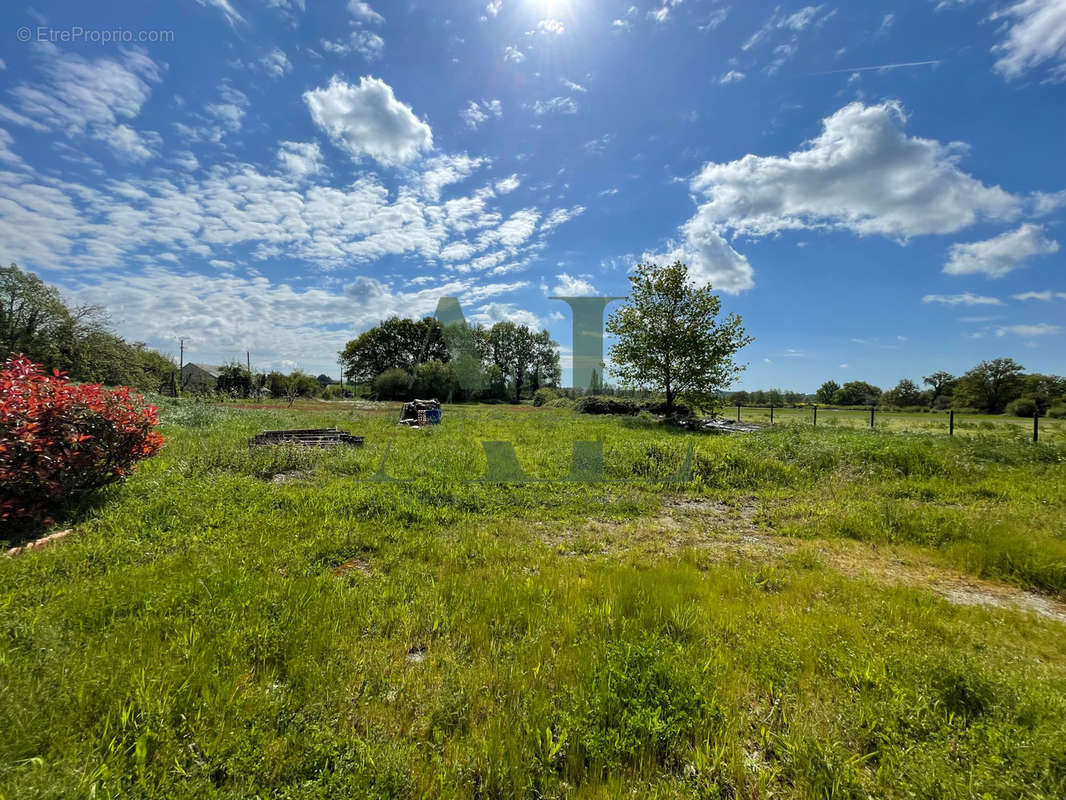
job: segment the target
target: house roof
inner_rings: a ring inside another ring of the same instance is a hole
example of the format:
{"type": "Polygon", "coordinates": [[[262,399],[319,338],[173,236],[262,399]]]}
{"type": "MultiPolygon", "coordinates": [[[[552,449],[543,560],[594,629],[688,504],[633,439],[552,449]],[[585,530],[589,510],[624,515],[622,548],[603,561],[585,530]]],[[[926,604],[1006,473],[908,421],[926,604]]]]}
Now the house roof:
{"type": "Polygon", "coordinates": [[[216,378],[220,377],[221,372],[219,367],[201,363],[190,362],[185,365],[187,367],[194,367],[208,374],[212,377],[216,378]]]}

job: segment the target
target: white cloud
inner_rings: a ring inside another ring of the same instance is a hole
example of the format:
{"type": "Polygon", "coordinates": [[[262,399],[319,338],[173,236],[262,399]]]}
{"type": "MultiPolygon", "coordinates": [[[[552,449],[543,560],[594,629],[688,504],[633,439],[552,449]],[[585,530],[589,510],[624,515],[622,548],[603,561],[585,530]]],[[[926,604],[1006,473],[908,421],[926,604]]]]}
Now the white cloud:
{"type": "Polygon", "coordinates": [[[111,129],[108,139],[109,146],[117,153],[129,160],[135,162],[143,162],[156,155],[162,143],[162,139],[159,134],[151,131],[138,132],[124,124],[120,124],[111,129]]]}
{"type": "Polygon", "coordinates": [[[727,85],[731,83],[742,81],[746,77],[744,73],[736,70],[730,70],[721,77],[718,82],[722,85],[727,85]]]}
{"type": "Polygon", "coordinates": [[[583,93],[587,93],[587,88],[580,84],[574,82],[567,79],[563,78],[561,82],[567,88],[572,91],[583,93]]]}
{"type": "Polygon", "coordinates": [[[354,18],[364,22],[378,24],[382,23],[386,20],[381,14],[377,12],[367,3],[360,0],[349,0],[347,8],[354,18]]]}
{"type": "Polygon", "coordinates": [[[1006,38],[993,49],[999,55],[995,68],[1008,79],[1016,79],[1031,70],[1050,62],[1054,65],[1052,75],[1054,79],[1066,80],[1066,0],[1024,0],[992,15],[993,20],[1006,19],[1006,38]]]}
{"type": "Polygon", "coordinates": [[[292,65],[287,56],[280,48],[275,47],[271,52],[257,60],[255,63],[257,67],[268,75],[274,78],[281,78],[292,70],[292,65]]]}
{"type": "Polygon", "coordinates": [[[691,183],[692,189],[707,198],[695,217],[706,223],[751,236],[765,236],[788,230],[827,228],[846,229],[860,235],[876,234],[904,239],[915,235],[955,232],[981,219],[1004,220],[1018,216],[1021,206],[1019,199],[1000,188],[986,185],[959,169],[959,161],[966,148],[958,143],[944,145],[935,140],[907,136],[904,130],[905,114],[896,101],[870,106],[852,102],[823,121],[823,131],[803,148],[785,157],[748,155],[730,163],[707,163],[691,183]]]}
{"type": "Polygon", "coordinates": [[[351,32],[347,41],[339,40],[334,41],[322,40],[322,47],[329,53],[342,56],[357,53],[368,61],[373,61],[381,57],[385,47],[385,43],[382,37],[374,32],[358,29],[351,32]]]}
{"type": "Polygon", "coordinates": [[[535,101],[533,108],[534,113],[539,116],[551,113],[570,114],[576,114],[578,109],[577,105],[572,98],[566,97],[558,96],[545,101],[539,100],[535,101]]]}
{"type": "Polygon", "coordinates": [[[566,208],[557,208],[547,215],[541,225],[541,231],[550,231],[582,214],[587,210],[584,206],[578,205],[568,209],[566,208]]]}
{"type": "Polygon", "coordinates": [[[598,193],[600,197],[610,197],[618,194],[620,190],[615,187],[613,187],[603,190],[598,193]]]}
{"type": "Polygon", "coordinates": [[[221,11],[227,21],[232,27],[236,27],[237,22],[244,23],[245,21],[241,15],[234,9],[228,0],[197,0],[201,6],[205,7],[210,6],[214,7],[221,11]]]}
{"type": "Polygon", "coordinates": [[[996,335],[1001,337],[1007,335],[1015,335],[1025,337],[1032,337],[1053,335],[1057,334],[1061,330],[1060,326],[1044,323],[1037,324],[1019,324],[1015,325],[1001,326],[996,329],[996,335]]]}
{"type": "Polygon", "coordinates": [[[491,303],[480,306],[469,318],[471,322],[490,326],[496,322],[509,321],[519,325],[525,325],[537,331],[544,327],[540,318],[530,311],[520,308],[513,304],[503,303],[491,303]]]}
{"type": "Polygon", "coordinates": [[[489,15],[494,17],[497,16],[502,7],[502,0],[491,0],[486,6],[486,11],[489,15]]]}
{"type": "Polygon", "coordinates": [[[419,180],[421,184],[421,191],[429,199],[435,201],[439,200],[443,188],[463,181],[481,167],[488,163],[488,159],[479,157],[471,157],[465,154],[448,155],[444,154],[435,157],[426,161],[422,168],[419,180]]]}
{"type": "Polygon", "coordinates": [[[1016,230],[1005,233],[991,239],[977,242],[956,244],[951,247],[949,259],[943,270],[947,274],[960,275],[982,273],[994,278],[999,278],[1022,266],[1024,261],[1036,256],[1053,254],[1059,250],[1059,244],[1045,236],[1043,226],[1028,223],[1022,225],[1016,230]]]}
{"type": "Polygon", "coordinates": [[[505,47],[504,54],[504,60],[509,62],[520,63],[525,60],[525,56],[522,51],[512,46],[509,45],[505,47]]]}
{"type": "Polygon", "coordinates": [[[469,128],[475,129],[482,123],[492,117],[498,118],[502,116],[502,104],[498,99],[484,100],[478,101],[469,101],[468,105],[460,112],[460,116],[469,128]]]}
{"type": "Polygon", "coordinates": [[[1036,300],[1045,302],[1049,302],[1055,299],[1059,299],[1066,300],[1066,292],[1054,292],[1050,290],[1032,291],[1012,295],[1014,299],[1021,301],[1036,300]]]}
{"type": "Polygon", "coordinates": [[[297,178],[301,178],[321,173],[325,168],[320,148],[316,142],[304,142],[282,141],[278,153],[278,158],[287,172],[297,178]]]}
{"type": "Polygon", "coordinates": [[[565,30],[564,24],[559,20],[551,18],[547,18],[539,21],[537,25],[537,29],[544,33],[556,35],[562,34],[565,30]]]}
{"type": "Polygon", "coordinates": [[[592,283],[583,277],[572,276],[566,273],[561,273],[556,276],[557,282],[555,286],[551,291],[552,296],[563,296],[567,297],[596,295],[596,290],[592,283]]]}
{"type": "Polygon", "coordinates": [[[709,284],[715,288],[728,293],[737,293],[754,287],[753,270],[746,257],[737,252],[712,225],[708,224],[697,216],[687,222],[681,229],[684,238],[680,244],[672,244],[666,253],[644,253],[641,261],[665,264],[681,261],[688,266],[692,279],[701,284],[709,284]]]}
{"type": "Polygon", "coordinates": [[[123,156],[141,160],[152,154],[151,140],[157,138],[158,134],[139,135],[124,122],[135,119],[151,93],[151,84],[161,81],[161,70],[143,50],[123,50],[119,57],[84,58],[80,54],[60,50],[50,43],[40,43],[33,49],[42,56],[42,69],[46,77],[43,84],[20,84],[9,92],[15,98],[16,110],[0,105],[0,118],[39,131],[60,131],[70,138],[84,135],[105,142],[123,156]]]}
{"type": "Polygon", "coordinates": [[[508,194],[518,188],[520,184],[520,180],[517,174],[512,174],[512,175],[499,181],[495,185],[495,191],[499,194],[508,194]]]}
{"type": "Polygon", "coordinates": [[[969,292],[953,295],[941,295],[933,294],[927,295],[922,298],[922,302],[926,304],[933,303],[937,303],[951,306],[960,305],[974,306],[977,305],[1002,305],[1002,301],[997,298],[984,296],[975,295],[969,292]]]}
{"type": "Polygon", "coordinates": [[[376,77],[363,76],[358,86],[347,83],[338,76],[333,76],[328,87],[308,91],[303,94],[314,123],[327,134],[333,143],[350,154],[355,161],[366,155],[387,166],[408,162],[418,157],[422,151],[433,149],[433,138],[430,126],[416,117],[411,107],[397,100],[391,86],[376,77]]]}

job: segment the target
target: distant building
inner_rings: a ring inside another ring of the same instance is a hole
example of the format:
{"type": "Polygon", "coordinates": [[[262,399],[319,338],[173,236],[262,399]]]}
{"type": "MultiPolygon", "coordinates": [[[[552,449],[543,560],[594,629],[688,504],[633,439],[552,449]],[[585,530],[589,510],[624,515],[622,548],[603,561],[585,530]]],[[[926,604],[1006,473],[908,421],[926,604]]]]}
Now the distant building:
{"type": "Polygon", "coordinates": [[[196,392],[212,392],[216,390],[221,371],[219,367],[198,363],[189,362],[183,366],[181,372],[181,391],[196,392]]]}

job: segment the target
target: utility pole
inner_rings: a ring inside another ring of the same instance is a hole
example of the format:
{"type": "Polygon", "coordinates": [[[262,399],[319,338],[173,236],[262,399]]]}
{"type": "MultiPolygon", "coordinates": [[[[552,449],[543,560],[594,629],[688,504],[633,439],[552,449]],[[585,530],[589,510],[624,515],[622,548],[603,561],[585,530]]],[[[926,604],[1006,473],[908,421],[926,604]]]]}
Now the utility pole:
{"type": "Polygon", "coordinates": [[[184,361],[183,362],[184,354],[184,337],[179,339],[180,349],[179,368],[179,372],[183,369],[184,361]]]}

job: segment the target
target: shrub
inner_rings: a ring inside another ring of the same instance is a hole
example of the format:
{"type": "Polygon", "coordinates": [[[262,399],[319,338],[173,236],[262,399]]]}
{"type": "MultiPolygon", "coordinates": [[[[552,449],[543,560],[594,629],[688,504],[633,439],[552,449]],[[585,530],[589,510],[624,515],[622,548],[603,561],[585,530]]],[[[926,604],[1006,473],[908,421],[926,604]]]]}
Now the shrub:
{"type": "Polygon", "coordinates": [[[546,406],[554,408],[574,408],[574,401],[566,397],[560,397],[547,403],[546,406]]]}
{"type": "MultiPolygon", "coordinates": [[[[666,415],[666,405],[665,401],[647,401],[641,404],[640,408],[645,411],[651,414],[662,415],[666,415]]],[[[692,412],[690,407],[682,403],[674,403],[673,416],[686,418],[692,416],[692,412]]]]}
{"type": "Polygon", "coordinates": [[[414,377],[403,369],[393,368],[380,373],[374,380],[374,392],[378,400],[408,400],[412,398],[414,377]]]}
{"type": "Polygon", "coordinates": [[[1066,403],[1062,402],[1059,402],[1052,405],[1048,410],[1047,415],[1052,418],[1059,419],[1066,419],[1066,403]]]}
{"type": "Polygon", "coordinates": [[[1031,418],[1039,412],[1039,407],[1035,398],[1027,397],[1018,398],[1007,405],[1006,414],[1019,417],[1031,418]]]}
{"type": "Polygon", "coordinates": [[[163,437],[154,430],[158,423],[156,409],[125,387],[107,391],[97,384],[79,385],[71,383],[58,370],[49,375],[25,357],[17,355],[8,360],[0,373],[0,521],[5,527],[27,530],[51,524],[51,515],[80,495],[130,475],[137,461],[155,454],[163,444],[163,437]]]}
{"type": "Polygon", "coordinates": [[[638,404],[634,400],[620,398],[592,395],[580,397],[575,404],[577,411],[581,413],[602,415],[604,414],[636,415],[639,410],[638,404]]]}
{"type": "Polygon", "coordinates": [[[543,406],[555,400],[559,399],[559,395],[552,388],[541,388],[536,391],[533,396],[533,404],[538,407],[543,406]]]}
{"type": "Polygon", "coordinates": [[[436,398],[443,402],[449,402],[454,399],[454,395],[460,387],[452,365],[436,360],[420,363],[417,368],[414,387],[416,396],[420,398],[436,398]]]}

